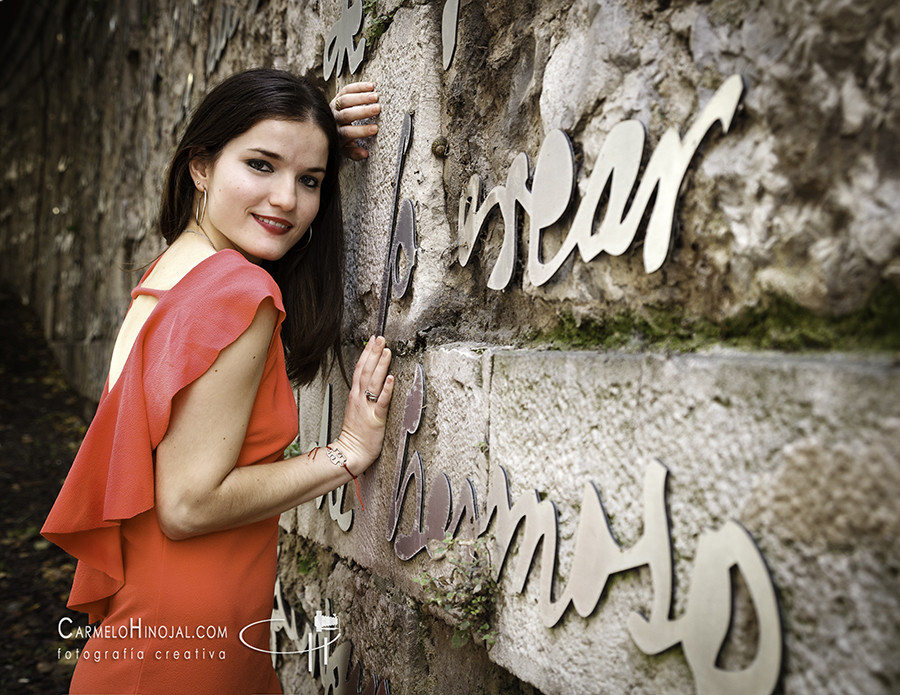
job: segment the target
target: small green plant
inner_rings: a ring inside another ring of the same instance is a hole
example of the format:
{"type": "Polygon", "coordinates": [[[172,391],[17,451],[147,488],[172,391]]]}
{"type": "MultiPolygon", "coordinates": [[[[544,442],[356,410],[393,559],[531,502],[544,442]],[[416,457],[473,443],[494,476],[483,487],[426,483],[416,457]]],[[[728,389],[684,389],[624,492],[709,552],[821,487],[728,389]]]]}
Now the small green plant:
{"type": "Polygon", "coordinates": [[[312,556],[300,555],[297,560],[297,570],[299,574],[306,575],[316,570],[318,566],[318,557],[312,556]]]}
{"type": "Polygon", "coordinates": [[[363,33],[369,48],[373,47],[380,37],[385,33],[392,23],[395,15],[400,8],[407,7],[413,4],[407,0],[403,0],[393,9],[385,13],[379,13],[377,6],[377,0],[364,0],[363,4],[363,8],[366,18],[366,26],[363,33]]]}
{"type": "Polygon", "coordinates": [[[374,42],[384,33],[393,21],[393,12],[389,14],[378,13],[376,4],[376,0],[364,0],[363,7],[367,20],[367,25],[364,31],[364,36],[367,42],[370,46],[374,42]]]}
{"type": "Polygon", "coordinates": [[[295,439],[287,448],[284,453],[285,458],[290,458],[302,455],[305,452],[300,445],[299,440],[295,439]]]}
{"type": "Polygon", "coordinates": [[[426,605],[435,605],[458,621],[451,642],[452,648],[459,648],[466,644],[470,636],[491,646],[496,640],[497,632],[491,625],[498,586],[491,569],[490,539],[485,537],[473,539],[457,539],[448,534],[443,541],[437,542],[433,556],[437,560],[445,560],[453,567],[447,578],[435,578],[423,572],[415,581],[424,587],[426,594],[426,605]]]}

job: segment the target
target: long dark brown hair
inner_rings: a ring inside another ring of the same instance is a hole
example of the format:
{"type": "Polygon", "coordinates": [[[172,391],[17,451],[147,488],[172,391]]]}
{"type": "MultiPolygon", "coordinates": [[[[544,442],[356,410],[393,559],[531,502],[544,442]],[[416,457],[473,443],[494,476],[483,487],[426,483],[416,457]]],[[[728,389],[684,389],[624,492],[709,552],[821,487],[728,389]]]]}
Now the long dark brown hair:
{"type": "Polygon", "coordinates": [[[281,288],[286,314],[282,332],[289,378],[299,385],[309,382],[336,357],[346,380],[340,345],[340,334],[343,312],[344,235],[339,184],[340,146],[337,128],[329,105],[322,92],[307,79],[277,69],[255,69],[233,75],[209,92],[194,112],[170,164],[162,200],[159,222],[161,235],[171,244],[189,224],[192,215],[195,189],[189,169],[191,159],[200,158],[213,163],[228,142],[267,118],[315,123],[328,138],[328,161],[321,187],[319,211],[313,222],[311,240],[305,235],[280,260],[262,263],[281,288]]]}

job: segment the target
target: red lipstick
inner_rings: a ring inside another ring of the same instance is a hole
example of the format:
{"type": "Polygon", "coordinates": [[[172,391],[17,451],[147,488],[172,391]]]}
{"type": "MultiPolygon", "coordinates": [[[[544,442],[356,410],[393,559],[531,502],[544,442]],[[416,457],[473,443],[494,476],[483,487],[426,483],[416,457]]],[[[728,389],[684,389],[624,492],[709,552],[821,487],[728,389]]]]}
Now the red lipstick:
{"type": "Polygon", "coordinates": [[[290,231],[293,226],[291,222],[282,218],[257,215],[259,214],[252,213],[253,218],[267,231],[272,234],[281,235],[290,231]]]}

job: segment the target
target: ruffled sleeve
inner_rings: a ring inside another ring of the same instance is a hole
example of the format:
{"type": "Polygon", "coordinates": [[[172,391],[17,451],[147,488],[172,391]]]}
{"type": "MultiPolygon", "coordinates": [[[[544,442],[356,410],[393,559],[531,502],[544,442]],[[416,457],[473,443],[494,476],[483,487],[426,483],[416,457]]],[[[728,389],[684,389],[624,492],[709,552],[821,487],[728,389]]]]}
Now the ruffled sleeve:
{"type": "Polygon", "coordinates": [[[96,413],[60,493],[42,529],[43,535],[79,560],[68,606],[89,613],[92,622],[107,613],[108,599],[124,585],[121,523],[154,507],[154,450],[167,432],[173,397],[208,370],[221,351],[237,339],[249,326],[262,302],[271,297],[279,313],[276,338],[285,313],[279,288],[269,274],[234,251],[224,249],[201,262],[159,299],[139,334],[116,383],[103,394],[96,413]]]}

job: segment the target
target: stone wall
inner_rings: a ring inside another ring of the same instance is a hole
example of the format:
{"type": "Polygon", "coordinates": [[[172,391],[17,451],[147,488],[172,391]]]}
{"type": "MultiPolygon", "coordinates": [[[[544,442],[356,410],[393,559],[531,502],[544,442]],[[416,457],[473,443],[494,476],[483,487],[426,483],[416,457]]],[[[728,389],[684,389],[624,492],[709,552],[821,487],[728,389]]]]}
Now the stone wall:
{"type": "MultiPolygon", "coordinates": [[[[344,3],[245,0],[228,3],[71,0],[42,6],[2,2],[3,179],[0,206],[0,277],[37,309],[61,363],[83,393],[96,398],[136,271],[163,249],[152,230],[166,160],[192,107],[207,87],[239,68],[271,64],[318,77],[329,94],[355,78],[375,81],[385,106],[369,160],[343,170],[345,216],[350,236],[347,282],[347,355],[377,329],[393,217],[400,217],[395,247],[414,214],[416,252],[398,252],[396,279],[411,271],[409,289],[389,302],[384,331],[396,351],[397,386],[383,458],[362,480],[363,511],[352,488],[284,515],[276,651],[300,651],[329,637],[312,629],[317,609],[340,619],[341,637],[325,650],[276,657],[286,692],[349,691],[358,682],[391,693],[600,692],[889,693],[900,687],[900,670],[891,648],[900,642],[900,512],[900,388],[900,226],[900,8],[885,0],[756,1],[366,2],[364,58],[353,76],[347,62],[326,80],[325,41],[337,27],[344,3]],[[492,608],[481,636],[458,646],[481,600],[492,608]],[[456,47],[445,70],[444,49],[456,26],[456,47]],[[469,593],[461,597],[448,584],[464,575],[469,593]]],[[[298,394],[302,446],[313,445],[339,424],[346,387],[331,374],[298,394]]]]}

